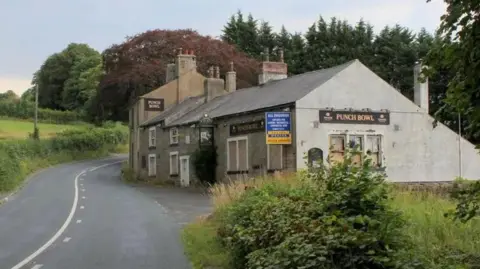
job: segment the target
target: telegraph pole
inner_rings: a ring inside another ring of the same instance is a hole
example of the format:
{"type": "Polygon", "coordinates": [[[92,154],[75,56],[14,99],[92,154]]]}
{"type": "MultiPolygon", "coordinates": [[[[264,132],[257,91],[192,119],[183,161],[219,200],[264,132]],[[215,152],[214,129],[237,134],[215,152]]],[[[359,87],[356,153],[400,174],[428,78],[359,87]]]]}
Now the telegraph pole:
{"type": "Polygon", "coordinates": [[[38,101],[39,89],[38,82],[35,88],[35,101],[34,118],[34,129],[33,138],[38,140],[39,136],[37,124],[38,120],[38,101]]]}

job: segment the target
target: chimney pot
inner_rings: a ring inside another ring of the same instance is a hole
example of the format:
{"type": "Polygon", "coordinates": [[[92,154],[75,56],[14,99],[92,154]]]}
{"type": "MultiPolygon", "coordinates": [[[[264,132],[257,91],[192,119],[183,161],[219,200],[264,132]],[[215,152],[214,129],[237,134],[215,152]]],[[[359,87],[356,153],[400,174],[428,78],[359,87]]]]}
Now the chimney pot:
{"type": "Polygon", "coordinates": [[[194,50],[191,50],[191,54],[194,55],[195,55],[194,52],[194,50]]]}
{"type": "Polygon", "coordinates": [[[280,58],[280,62],[282,62],[283,64],[284,60],[284,53],[283,49],[280,49],[279,52],[280,58]]]}
{"type": "Polygon", "coordinates": [[[233,61],[231,62],[230,63],[230,71],[232,71],[233,73],[234,69],[234,65],[233,61]]]}
{"type": "Polygon", "coordinates": [[[179,48],[178,51],[179,51],[179,55],[183,54],[182,53],[182,48],[179,48]]]}
{"type": "Polygon", "coordinates": [[[269,49],[267,48],[265,48],[265,61],[267,61],[268,63],[269,59],[269,49]]]}
{"type": "Polygon", "coordinates": [[[220,77],[220,71],[219,66],[216,66],[215,69],[215,78],[219,79],[220,77]]]}

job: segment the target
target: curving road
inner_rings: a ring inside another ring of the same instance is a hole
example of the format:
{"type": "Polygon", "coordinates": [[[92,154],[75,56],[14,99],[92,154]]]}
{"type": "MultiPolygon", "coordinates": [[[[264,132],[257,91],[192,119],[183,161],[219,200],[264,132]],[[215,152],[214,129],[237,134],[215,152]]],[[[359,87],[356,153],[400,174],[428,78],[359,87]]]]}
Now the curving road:
{"type": "Polygon", "coordinates": [[[192,268],[184,255],[179,236],[179,226],[163,207],[150,197],[132,187],[127,186],[120,181],[120,162],[123,158],[118,157],[100,160],[62,165],[45,170],[33,176],[22,190],[10,198],[8,202],[0,206],[0,269],[7,269],[138,269],[142,268],[171,269],[192,268]]]}

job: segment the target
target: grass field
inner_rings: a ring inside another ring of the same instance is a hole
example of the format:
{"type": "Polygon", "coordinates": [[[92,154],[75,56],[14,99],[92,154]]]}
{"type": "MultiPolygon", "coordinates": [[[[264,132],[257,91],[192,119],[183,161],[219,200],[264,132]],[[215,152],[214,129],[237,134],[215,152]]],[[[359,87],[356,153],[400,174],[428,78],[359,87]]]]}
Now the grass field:
{"type": "MultiPolygon", "coordinates": [[[[33,123],[34,122],[30,121],[11,119],[0,119],[0,140],[5,139],[23,139],[28,138],[29,133],[33,133],[33,123]]],[[[45,138],[51,137],[65,129],[78,129],[85,128],[88,124],[65,125],[57,124],[43,123],[39,123],[38,126],[40,134],[40,137],[45,138]]]]}

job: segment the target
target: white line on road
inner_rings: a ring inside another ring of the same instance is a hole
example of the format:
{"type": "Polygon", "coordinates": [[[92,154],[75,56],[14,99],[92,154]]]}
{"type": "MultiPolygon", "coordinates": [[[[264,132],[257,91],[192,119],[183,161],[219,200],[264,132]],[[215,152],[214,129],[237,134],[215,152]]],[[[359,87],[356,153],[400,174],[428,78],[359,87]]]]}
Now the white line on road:
{"type": "Polygon", "coordinates": [[[83,221],[81,220],[77,220],[76,223],[81,223],[83,221]]]}
{"type": "MultiPolygon", "coordinates": [[[[66,220],[54,236],[51,238],[42,246],[29,256],[10,269],[19,269],[24,266],[30,262],[44,251],[56,241],[62,234],[66,229],[72,220],[76,210],[78,201],[78,180],[83,174],[87,172],[87,170],[83,170],[83,171],[76,175],[74,182],[74,199],[72,207],[70,212],[66,220]]],[[[106,164],[90,169],[90,172],[100,168],[111,165],[123,162],[124,161],[119,161],[115,162],[106,164]]],[[[44,265],[35,265],[40,267],[32,268],[33,269],[37,269],[44,265]]]]}
{"type": "Polygon", "coordinates": [[[64,238],[63,242],[65,242],[65,243],[70,241],[72,239],[69,237],[65,237],[67,238],[64,238]]]}
{"type": "Polygon", "coordinates": [[[82,196],[82,199],[86,199],[86,197],[84,196],[82,196]]]}
{"type": "Polygon", "coordinates": [[[85,192],[85,189],[81,189],[82,192],[85,192]]]}
{"type": "Polygon", "coordinates": [[[36,264],[38,265],[34,265],[31,269],[39,269],[44,266],[41,264],[36,264]]]}
{"type": "Polygon", "coordinates": [[[84,206],[80,206],[80,209],[84,209],[84,206]]]}

